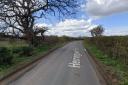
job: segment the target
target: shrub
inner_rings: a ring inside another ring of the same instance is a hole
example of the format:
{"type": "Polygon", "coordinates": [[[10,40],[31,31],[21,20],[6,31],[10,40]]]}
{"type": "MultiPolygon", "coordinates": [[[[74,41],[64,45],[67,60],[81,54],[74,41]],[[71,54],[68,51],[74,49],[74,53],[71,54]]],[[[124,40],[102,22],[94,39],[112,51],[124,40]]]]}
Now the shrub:
{"type": "Polygon", "coordinates": [[[22,47],[21,50],[21,55],[30,56],[32,55],[33,51],[33,47],[22,47]]]}
{"type": "Polygon", "coordinates": [[[5,47],[0,47],[0,64],[11,64],[12,62],[13,57],[10,50],[9,50],[5,47]]]}
{"type": "Polygon", "coordinates": [[[12,51],[14,53],[19,53],[23,50],[22,49],[21,47],[15,47],[17,48],[13,48],[12,51]]]}

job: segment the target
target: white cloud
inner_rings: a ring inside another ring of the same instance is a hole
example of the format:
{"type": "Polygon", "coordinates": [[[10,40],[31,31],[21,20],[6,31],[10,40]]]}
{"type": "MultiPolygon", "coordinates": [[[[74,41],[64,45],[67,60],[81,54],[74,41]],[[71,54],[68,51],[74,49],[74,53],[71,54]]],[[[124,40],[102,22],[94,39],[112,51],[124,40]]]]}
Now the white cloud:
{"type": "Polygon", "coordinates": [[[75,37],[82,36],[86,36],[88,31],[89,30],[93,28],[93,27],[97,25],[93,25],[90,20],[86,20],[80,19],[82,20],[72,19],[65,19],[65,20],[58,23],[50,28],[51,29],[44,34],[48,35],[52,35],[63,36],[63,35],[75,37]]]}
{"type": "Polygon", "coordinates": [[[86,10],[87,13],[91,16],[96,18],[110,15],[117,13],[126,12],[128,12],[128,0],[88,0],[85,6],[83,4],[81,7],[86,10]]]}
{"type": "Polygon", "coordinates": [[[38,23],[34,25],[37,26],[42,27],[40,26],[47,27],[52,27],[52,24],[41,23],[38,23]]]}
{"type": "MultiPolygon", "coordinates": [[[[91,19],[87,20],[82,20],[84,19],[79,20],[75,19],[67,19],[65,20],[60,22],[54,25],[50,24],[43,23],[41,24],[35,24],[38,26],[44,26],[49,27],[49,30],[44,34],[47,35],[52,35],[61,36],[65,36],[63,35],[74,37],[87,36],[91,36],[89,32],[89,30],[90,30],[97,26],[98,25],[95,25],[91,23],[92,21],[91,19]]],[[[128,35],[128,33],[127,26],[125,27],[115,27],[111,29],[111,28],[105,30],[104,35],[108,36],[121,35],[128,35]],[[117,29],[119,30],[116,30],[117,29]]]]}

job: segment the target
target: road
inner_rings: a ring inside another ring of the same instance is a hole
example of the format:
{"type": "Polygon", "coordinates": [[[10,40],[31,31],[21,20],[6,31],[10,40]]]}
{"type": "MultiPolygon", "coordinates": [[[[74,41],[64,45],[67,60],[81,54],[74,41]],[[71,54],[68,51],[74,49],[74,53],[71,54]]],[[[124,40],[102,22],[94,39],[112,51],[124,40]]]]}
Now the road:
{"type": "Polygon", "coordinates": [[[99,81],[101,81],[98,75],[97,74],[96,70],[89,59],[85,51],[86,51],[83,46],[81,41],[75,41],[68,44],[63,47],[58,49],[50,54],[40,61],[40,63],[35,67],[31,70],[27,72],[22,76],[13,82],[9,84],[11,85],[104,85],[99,81]]]}

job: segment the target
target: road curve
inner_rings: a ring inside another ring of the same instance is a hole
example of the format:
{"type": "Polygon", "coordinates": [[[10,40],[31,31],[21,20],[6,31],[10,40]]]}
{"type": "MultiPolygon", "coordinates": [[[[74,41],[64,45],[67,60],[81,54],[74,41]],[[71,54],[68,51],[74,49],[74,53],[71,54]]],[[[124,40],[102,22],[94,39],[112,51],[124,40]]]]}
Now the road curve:
{"type": "Polygon", "coordinates": [[[50,54],[43,59],[41,61],[38,65],[31,70],[27,72],[22,76],[16,80],[9,84],[10,85],[103,85],[100,81],[99,76],[97,76],[96,69],[94,68],[87,55],[81,41],[74,41],[55,51],[50,54]]]}

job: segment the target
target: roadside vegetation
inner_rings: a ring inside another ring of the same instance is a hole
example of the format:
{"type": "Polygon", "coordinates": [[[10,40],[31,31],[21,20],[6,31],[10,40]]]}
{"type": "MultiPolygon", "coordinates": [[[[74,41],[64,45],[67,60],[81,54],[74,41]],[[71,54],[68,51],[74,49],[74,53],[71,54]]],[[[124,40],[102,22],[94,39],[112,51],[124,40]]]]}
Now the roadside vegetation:
{"type": "MultiPolygon", "coordinates": [[[[21,66],[26,64],[37,58],[38,58],[39,53],[44,53],[44,52],[49,50],[49,49],[53,47],[54,46],[50,44],[50,45],[47,43],[41,43],[43,44],[38,47],[29,47],[25,42],[21,44],[21,42],[20,45],[18,46],[14,46],[12,45],[15,43],[16,45],[19,44],[20,43],[15,42],[12,42],[14,43],[12,44],[8,44],[5,46],[0,47],[0,76],[1,78],[10,72],[18,68],[18,67],[22,67],[21,66]],[[26,46],[23,46],[23,44],[26,44],[26,46]]],[[[3,42],[7,42],[9,41],[5,41],[3,42]]]]}
{"type": "Polygon", "coordinates": [[[84,41],[85,49],[86,47],[91,54],[92,54],[107,67],[103,69],[107,70],[105,71],[107,72],[113,76],[114,74],[115,76],[116,77],[119,84],[120,85],[128,85],[128,43],[127,45],[128,41],[128,37],[126,36],[113,36],[107,37],[99,36],[101,37],[96,37],[86,38],[84,41]]]}
{"type": "Polygon", "coordinates": [[[23,40],[19,39],[15,39],[11,40],[11,44],[10,42],[10,38],[9,40],[7,39],[0,41],[0,78],[1,78],[6,75],[15,70],[30,62],[31,62],[36,59],[40,57],[45,53],[49,51],[50,49],[55,48],[56,48],[63,45],[65,43],[71,40],[73,40],[73,38],[71,38],[64,36],[64,37],[48,36],[50,37],[45,37],[45,40],[41,42],[43,43],[37,44],[39,45],[35,47],[35,46],[32,47],[27,44],[29,43],[27,43],[23,40]]]}

